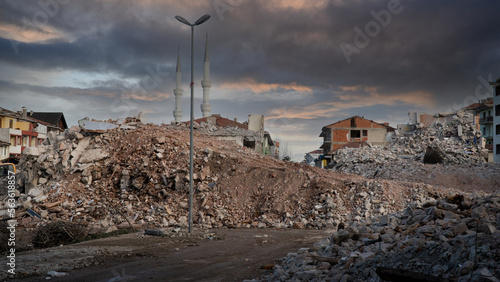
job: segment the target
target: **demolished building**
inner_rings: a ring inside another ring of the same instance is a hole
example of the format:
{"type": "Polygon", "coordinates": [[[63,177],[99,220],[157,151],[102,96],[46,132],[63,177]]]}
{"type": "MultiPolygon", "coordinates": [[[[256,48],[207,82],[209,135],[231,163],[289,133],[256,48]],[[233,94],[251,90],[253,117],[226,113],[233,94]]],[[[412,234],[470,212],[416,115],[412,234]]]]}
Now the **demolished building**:
{"type": "Polygon", "coordinates": [[[430,163],[453,164],[482,164],[487,161],[488,153],[481,145],[479,141],[481,134],[474,122],[475,116],[469,112],[461,111],[450,115],[418,115],[415,121],[420,123],[409,127],[415,129],[406,131],[396,131],[393,139],[384,146],[361,146],[357,148],[342,148],[337,150],[328,167],[340,171],[359,174],[365,177],[374,178],[380,177],[389,178],[399,175],[401,170],[418,171],[425,169],[420,164],[430,163]]]}
{"type": "Polygon", "coordinates": [[[270,133],[264,130],[264,115],[249,115],[248,121],[241,123],[237,121],[237,119],[232,120],[227,118],[222,117],[218,114],[214,114],[208,117],[201,118],[194,120],[197,129],[208,135],[216,137],[219,140],[225,140],[234,142],[240,146],[252,149],[261,154],[272,156],[277,158],[279,154],[279,144],[272,139],[270,133]]]}
{"type": "Polygon", "coordinates": [[[387,123],[378,123],[360,116],[354,116],[349,118],[345,119],[323,127],[319,137],[323,137],[323,144],[320,148],[324,150],[324,162],[327,163],[332,160],[335,151],[351,142],[369,142],[374,145],[383,145],[387,144],[387,134],[396,130],[387,123]]]}

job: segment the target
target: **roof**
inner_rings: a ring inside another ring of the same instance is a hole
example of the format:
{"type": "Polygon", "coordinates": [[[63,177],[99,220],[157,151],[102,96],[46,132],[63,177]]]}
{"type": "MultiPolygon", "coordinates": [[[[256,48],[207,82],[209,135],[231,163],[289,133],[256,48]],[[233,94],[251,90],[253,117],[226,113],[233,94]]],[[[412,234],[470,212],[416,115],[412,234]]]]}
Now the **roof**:
{"type": "Polygon", "coordinates": [[[53,127],[53,125],[49,123],[29,116],[25,118],[22,115],[22,114],[12,111],[0,107],[0,116],[5,116],[13,118],[20,120],[37,123],[41,124],[46,126],[53,127]]]}
{"type": "Polygon", "coordinates": [[[480,107],[484,105],[483,103],[473,103],[466,107],[466,109],[475,109],[480,107]]]}
{"type": "MultiPolygon", "coordinates": [[[[367,119],[363,117],[356,115],[336,122],[323,127],[322,130],[323,131],[327,128],[330,127],[331,127],[336,124],[350,119],[357,118],[366,120],[379,125],[382,126],[383,126],[387,129],[391,131],[393,131],[396,129],[392,127],[383,123],[379,123],[372,120],[367,119]]],[[[320,137],[323,137],[323,132],[320,135],[320,137]]]]}
{"type": "Polygon", "coordinates": [[[44,121],[52,125],[59,127],[59,122],[62,121],[63,125],[63,129],[68,128],[67,124],[65,120],[64,115],[62,112],[34,112],[30,114],[30,117],[43,121],[44,121]]]}
{"type": "Polygon", "coordinates": [[[319,150],[315,150],[307,153],[308,154],[320,154],[320,155],[324,153],[324,150],[317,149],[319,150]]]}
{"type": "Polygon", "coordinates": [[[208,118],[214,118],[217,120],[216,121],[215,125],[221,127],[237,127],[243,129],[248,130],[248,124],[239,123],[239,122],[226,118],[215,115],[211,115],[213,116],[202,118],[196,119],[193,121],[199,124],[202,122],[208,123],[208,118]]]}

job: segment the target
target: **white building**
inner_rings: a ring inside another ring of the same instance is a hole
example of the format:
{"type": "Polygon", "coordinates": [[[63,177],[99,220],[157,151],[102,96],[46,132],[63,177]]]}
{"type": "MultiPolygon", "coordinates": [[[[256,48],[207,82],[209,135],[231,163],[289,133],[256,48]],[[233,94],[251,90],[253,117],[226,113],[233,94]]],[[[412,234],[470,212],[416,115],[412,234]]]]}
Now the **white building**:
{"type": "Polygon", "coordinates": [[[9,149],[10,143],[6,142],[0,140],[0,162],[2,162],[9,159],[9,149]]]}
{"type": "Polygon", "coordinates": [[[490,82],[494,89],[493,114],[493,125],[494,131],[493,140],[493,144],[494,162],[496,163],[500,163],[500,78],[494,82],[490,82]]]}

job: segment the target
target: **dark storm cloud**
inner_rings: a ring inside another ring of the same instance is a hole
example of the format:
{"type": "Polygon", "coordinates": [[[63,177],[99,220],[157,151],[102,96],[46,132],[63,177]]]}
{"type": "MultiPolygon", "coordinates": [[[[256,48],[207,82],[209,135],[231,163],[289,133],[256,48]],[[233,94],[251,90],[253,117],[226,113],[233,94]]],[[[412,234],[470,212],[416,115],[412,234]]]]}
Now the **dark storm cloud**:
{"type": "MultiPolygon", "coordinates": [[[[480,58],[484,52],[498,52],[500,39],[491,35],[499,34],[496,13],[500,8],[500,3],[492,1],[400,1],[400,13],[391,15],[390,22],[358,53],[351,54],[352,61],[348,64],[338,45],[342,42],[353,44],[355,26],[364,31],[366,25],[374,19],[371,13],[387,9],[388,1],[355,2],[345,6],[338,6],[331,3],[322,9],[285,9],[279,14],[262,1],[245,1],[224,14],[224,21],[220,20],[208,0],[202,8],[212,11],[213,17],[209,26],[213,73],[218,75],[220,80],[238,80],[246,76],[260,82],[298,83],[317,87],[329,85],[355,85],[364,84],[383,87],[389,93],[404,88],[408,90],[426,86],[440,92],[454,86],[456,78],[466,76],[473,82],[477,72],[487,73],[496,70],[491,68],[477,69],[490,62],[480,58]]],[[[49,23],[60,30],[77,37],[73,42],[46,44],[28,43],[20,45],[21,54],[15,57],[9,42],[1,42],[0,53],[8,62],[42,68],[71,68],[89,71],[115,71],[127,76],[138,76],[144,73],[145,66],[159,62],[174,62],[176,45],[185,46],[189,35],[179,23],[166,20],[175,14],[174,5],[167,6],[149,2],[147,7],[120,1],[72,1],[60,8],[61,12],[51,18],[49,23]]],[[[27,18],[36,12],[36,6],[14,4],[10,5],[4,4],[7,17],[13,23],[25,12],[27,18]]],[[[187,52],[183,52],[183,62],[188,61],[187,52]]]]}
{"type": "MultiPolygon", "coordinates": [[[[38,93],[59,99],[85,101],[78,95],[92,95],[92,105],[102,109],[110,106],[114,99],[134,100],[137,109],[144,108],[152,120],[166,122],[172,119],[173,99],[167,94],[172,92],[177,49],[181,49],[184,94],[189,90],[190,29],[173,18],[179,14],[191,21],[206,13],[213,15],[210,21],[195,28],[195,51],[196,115],[199,115],[199,96],[205,32],[209,32],[212,90],[212,112],[244,120],[250,114],[263,114],[271,118],[265,122],[279,134],[291,134],[288,124],[303,124],[303,133],[317,139],[318,130],[325,125],[354,114],[364,114],[367,118],[379,121],[403,121],[408,110],[441,111],[485,97],[476,93],[479,86],[484,87],[486,81],[500,76],[500,2],[488,0],[471,1],[459,0],[429,1],[392,0],[360,1],[335,0],[329,1],[283,0],[267,1],[263,0],[149,1],[116,0],[62,1],[54,13],[47,12],[35,1],[0,1],[0,64],[44,72],[87,73],[87,80],[79,82],[82,87],[42,86],[13,81],[0,81],[0,93],[38,93]],[[158,84],[139,97],[129,93],[134,86],[142,86],[144,78],[151,75],[151,69],[160,74],[158,84]],[[36,16],[40,11],[48,13],[46,24],[36,25],[36,16]],[[359,29],[368,41],[359,46],[359,29]],[[88,80],[94,75],[111,75],[101,80],[88,80]],[[357,49],[346,55],[345,43],[357,49]],[[379,30],[372,30],[378,23],[379,30]]],[[[184,118],[187,114],[188,100],[183,99],[184,118]]]]}

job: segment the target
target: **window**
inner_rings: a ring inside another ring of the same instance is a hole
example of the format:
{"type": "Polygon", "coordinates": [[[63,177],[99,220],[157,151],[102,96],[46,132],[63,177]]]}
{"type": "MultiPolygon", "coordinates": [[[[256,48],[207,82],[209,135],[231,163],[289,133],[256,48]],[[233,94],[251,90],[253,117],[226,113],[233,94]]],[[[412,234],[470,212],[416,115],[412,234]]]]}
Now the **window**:
{"type": "Polygon", "coordinates": [[[363,137],[367,137],[368,135],[368,131],[367,130],[363,130],[363,137]]]}
{"type": "Polygon", "coordinates": [[[486,119],[486,112],[483,112],[483,119],[486,119]]]}
{"type": "Polygon", "coordinates": [[[496,96],[500,96],[500,85],[498,86],[496,86],[495,90],[496,96]]]}
{"type": "Polygon", "coordinates": [[[497,144],[496,147],[496,154],[499,155],[500,155],[500,144],[497,144]]]}
{"type": "Polygon", "coordinates": [[[28,146],[28,137],[27,136],[23,136],[22,139],[22,146],[28,146]]]}
{"type": "Polygon", "coordinates": [[[11,118],[9,121],[9,128],[13,128],[13,121],[11,118]]]}
{"type": "Polygon", "coordinates": [[[500,116],[500,104],[496,105],[495,106],[495,116],[500,116]]]}
{"type": "Polygon", "coordinates": [[[496,135],[500,135],[500,124],[497,124],[495,129],[495,133],[496,135]]]}
{"type": "Polygon", "coordinates": [[[483,129],[483,137],[486,136],[487,136],[487,129],[485,126],[483,129]]]}
{"type": "Polygon", "coordinates": [[[360,130],[351,130],[351,138],[359,138],[361,137],[361,133],[360,130]]]}

